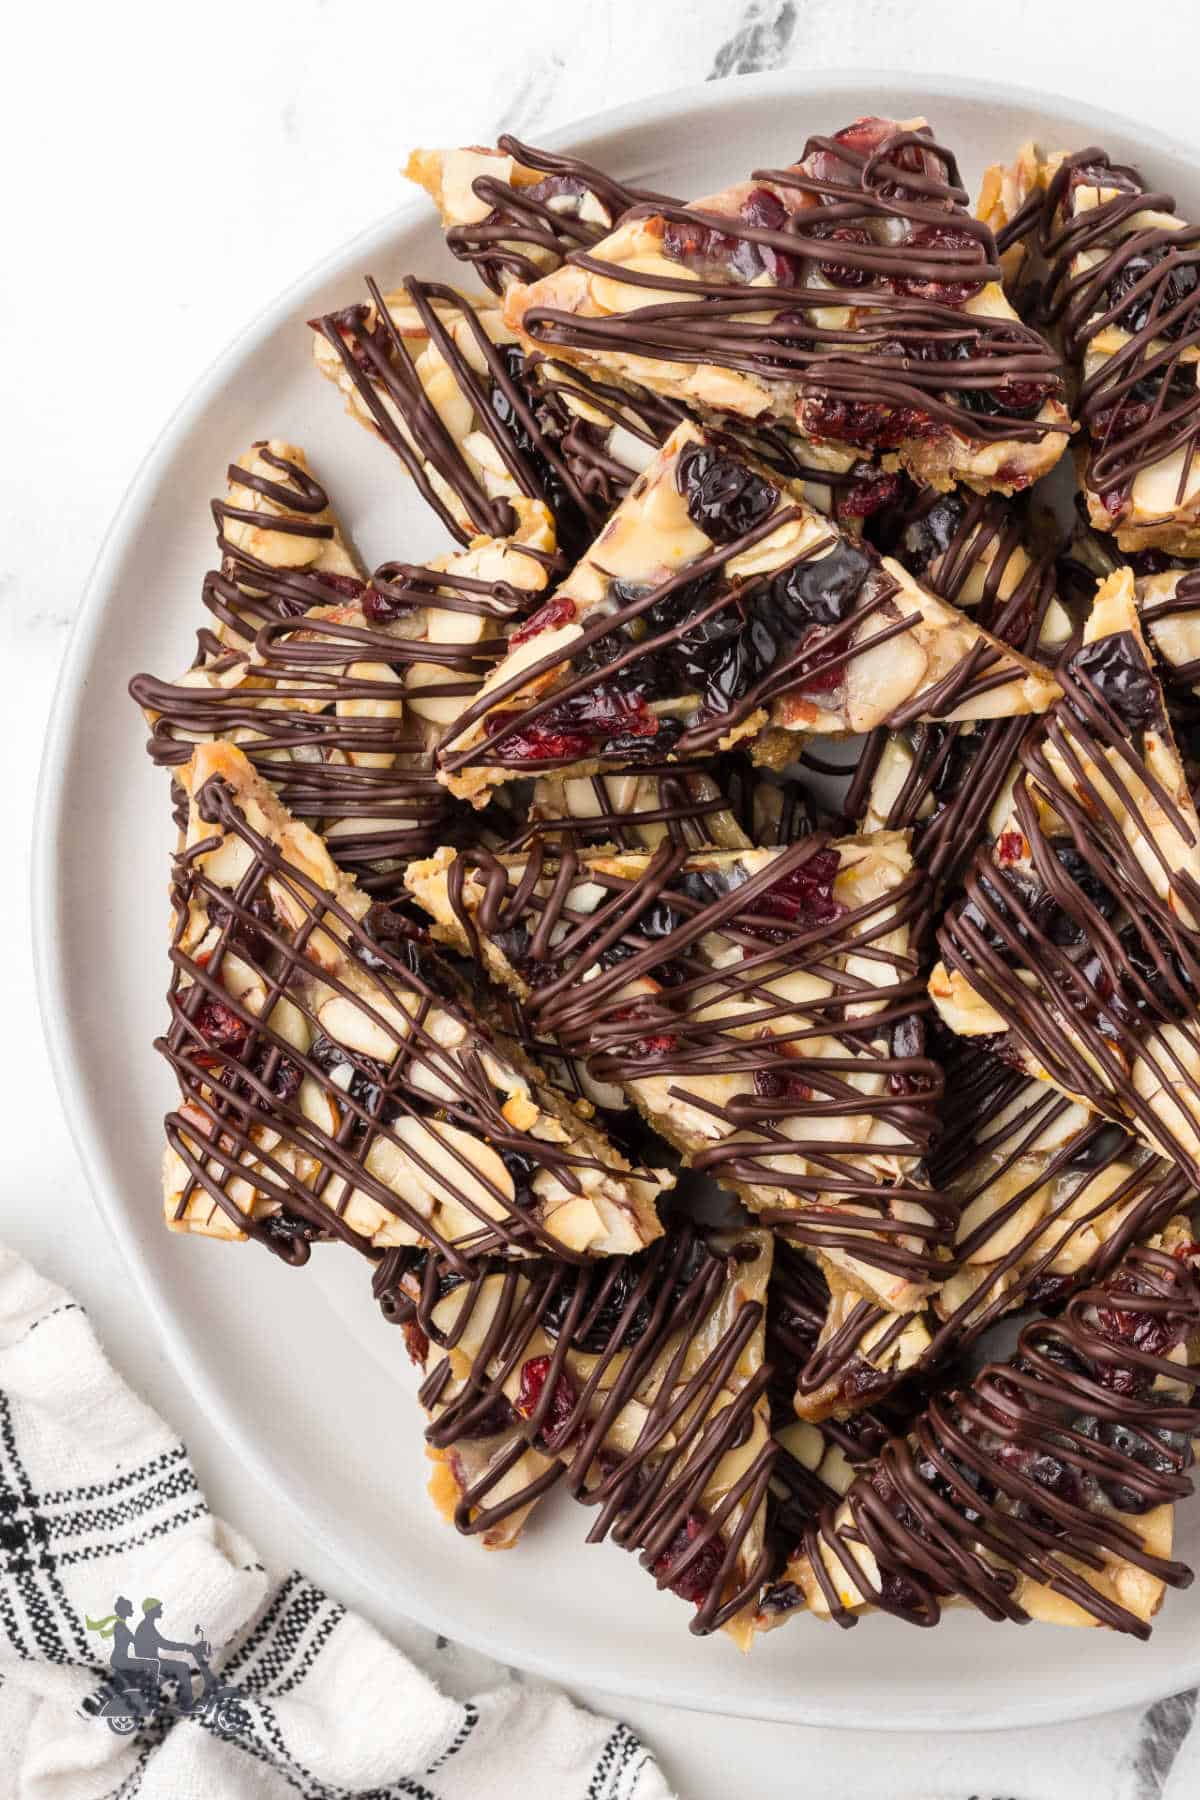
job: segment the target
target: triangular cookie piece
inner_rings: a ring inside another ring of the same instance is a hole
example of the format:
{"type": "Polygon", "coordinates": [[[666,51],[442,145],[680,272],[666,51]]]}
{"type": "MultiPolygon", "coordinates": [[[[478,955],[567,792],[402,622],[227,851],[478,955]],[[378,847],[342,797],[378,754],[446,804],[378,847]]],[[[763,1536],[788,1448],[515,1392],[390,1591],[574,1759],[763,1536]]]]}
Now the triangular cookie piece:
{"type": "Polygon", "coordinates": [[[913,1624],[933,1625],[948,1602],[972,1603],[987,1619],[1104,1627],[1145,1640],[1167,1587],[1188,1586],[1192,1571],[1171,1558],[1175,1503],[1192,1492],[1193,1441],[1200,1431],[1194,1366],[1200,1347],[1199,1252],[1187,1220],[1178,1216],[1149,1247],[1132,1246],[1105,1282],[1075,1297],[1061,1320],[1026,1325],[1013,1358],[984,1368],[964,1390],[935,1397],[909,1436],[891,1440],[808,1532],[786,1575],[815,1615],[849,1626],[868,1607],[882,1608],[913,1624]]]}
{"type": "Polygon", "coordinates": [[[1061,151],[1043,157],[1030,144],[1011,170],[992,169],[985,178],[980,210],[1015,261],[1029,251],[1038,283],[1030,310],[1059,340],[1078,389],[1076,406],[1085,439],[1080,471],[1088,516],[1095,527],[1115,533],[1120,548],[1131,553],[1154,547],[1184,555],[1200,554],[1200,397],[1195,378],[1195,343],[1200,324],[1200,228],[1182,220],[1169,193],[1151,191],[1138,169],[1115,163],[1096,147],[1071,154],[1061,151]]]}
{"type": "Polygon", "coordinates": [[[485,286],[498,295],[514,281],[529,282],[559,266],[571,252],[597,243],[633,204],[663,200],[663,195],[626,186],[585,161],[531,147],[505,133],[494,148],[418,149],[411,153],[404,173],[430,195],[440,213],[448,247],[457,258],[472,265],[485,286]]]}
{"type": "MultiPolygon", "coordinates": [[[[537,1492],[501,1482],[480,1495],[499,1528],[505,1511],[523,1515],[556,1462],[573,1497],[597,1510],[588,1542],[608,1537],[640,1555],[659,1585],[695,1605],[691,1630],[701,1636],[723,1626],[743,1648],[751,1642],[753,1609],[770,1565],[765,1542],[767,1491],[779,1452],[770,1438],[764,1341],[771,1234],[749,1229],[714,1234],[680,1223],[646,1251],[589,1269],[552,1261],[482,1267],[476,1280],[463,1284],[432,1257],[403,1283],[412,1321],[426,1341],[423,1402],[433,1417],[427,1436],[435,1454],[449,1461],[459,1508],[473,1503],[460,1484],[480,1477],[453,1462],[481,1431],[519,1430],[541,1466],[525,1467],[537,1492]]],[[[435,1494],[447,1484],[440,1467],[435,1473],[435,1494]]]]}
{"type": "MultiPolygon", "coordinates": [[[[1027,722],[1018,718],[947,725],[925,722],[874,731],[863,748],[843,804],[844,816],[861,821],[862,830],[911,830],[915,859],[941,886],[954,886],[983,835],[994,837],[1007,818],[1007,791],[1027,722]]],[[[923,490],[910,492],[880,539],[913,578],[943,599],[965,609],[998,639],[1051,669],[1073,638],[1072,619],[1057,595],[1053,551],[1033,548],[1022,509],[1000,497],[923,490]]]]}
{"type": "Polygon", "coordinates": [[[1000,717],[1042,710],[1059,691],[1049,673],[1007,648],[914,581],[901,565],[846,537],[835,524],[809,507],[796,485],[769,473],[718,435],[685,423],[674,432],[583,559],[522,631],[442,749],[441,762],[450,790],[480,805],[498,784],[551,767],[576,773],[703,754],[751,742],[757,759],[779,767],[794,758],[802,738],[927,718],[947,721],[1000,717]]]}
{"type": "Polygon", "coordinates": [[[938,1323],[926,1361],[931,1365],[960,1354],[1004,1314],[1026,1307],[1064,1304],[1073,1291],[1105,1276],[1130,1244],[1158,1231],[1188,1199],[1188,1182],[1173,1165],[1148,1151],[1139,1139],[1105,1123],[1040,1080],[1030,1080],[967,1040],[939,1032],[934,1044],[944,1071],[943,1132],[930,1158],[930,1179],[958,1209],[954,1267],[932,1300],[938,1323]]]}
{"type": "Polygon", "coordinates": [[[447,850],[408,869],[407,884],[442,936],[519,995],[535,1028],[586,1061],[594,1077],[620,1083],[657,1132],[772,1223],[814,1250],[834,1286],[866,1294],[886,1312],[909,1312],[942,1273],[941,1246],[953,1232],[953,1217],[924,1179],[922,1161],[936,1131],[940,1071],[923,1053],[923,1001],[915,944],[926,892],[900,835],[872,839],[815,837],[778,851],[625,853],[502,858],[447,850]]]}
{"type": "Polygon", "coordinates": [[[1138,621],[1131,572],[1123,569],[1099,589],[1082,647],[1059,668],[1065,696],[1023,748],[1010,817],[991,852],[982,852],[966,883],[966,898],[947,914],[937,935],[942,958],[930,981],[930,993],[950,1030],[978,1038],[1024,1073],[1044,1077],[1094,1111],[1131,1127],[1195,1181],[1200,1179],[1200,828],[1138,621]]]}
{"type": "Polygon", "coordinates": [[[402,288],[385,295],[369,281],[369,300],[312,320],[315,366],[343,394],[349,414],[389,445],[445,526],[464,544],[475,535],[505,536],[514,530],[508,503],[522,496],[548,505],[561,543],[577,557],[682,415],[680,409],[651,394],[638,395],[616,384],[590,382],[573,370],[527,355],[493,299],[410,277],[402,288]]]}
{"type": "Polygon", "coordinates": [[[812,1257],[777,1234],[768,1323],[768,1354],[774,1370],[773,1429],[781,1444],[800,1455],[798,1445],[814,1446],[814,1440],[803,1432],[786,1438],[781,1427],[799,1422],[828,1428],[831,1439],[846,1444],[860,1441],[865,1430],[864,1412],[885,1403],[899,1384],[927,1361],[931,1337],[923,1314],[892,1314],[840,1282],[833,1292],[812,1257]]]}
{"type": "Polygon", "coordinates": [[[253,621],[233,611],[225,574],[206,577],[203,596],[214,623],[199,634],[197,662],[172,683],[144,674],[133,677],[129,688],[151,727],[148,751],[158,765],[176,770],[187,762],[196,743],[223,740],[239,745],[292,813],[326,837],[333,858],[376,893],[396,885],[396,870],[411,856],[429,854],[446,811],[444,790],[433,774],[433,749],[502,650],[503,637],[546,585],[553,560],[553,531],[544,506],[518,500],[519,532],[509,540],[476,539],[469,548],[422,565],[385,564],[356,597],[267,620],[247,639],[253,621]]]}
{"type": "Polygon", "coordinates": [[[905,1434],[924,1407],[926,1391],[918,1379],[897,1384],[891,1368],[876,1369],[853,1349],[843,1352],[841,1330],[831,1330],[829,1292],[814,1264],[780,1238],[776,1240],[768,1295],[766,1354],[773,1373],[769,1390],[772,1434],[781,1452],[774,1465],[768,1502],[768,1540],[776,1564],[759,1600],[756,1629],[770,1630],[804,1607],[804,1594],[786,1569],[807,1534],[825,1511],[836,1507],[850,1487],[858,1469],[871,1463],[891,1436],[905,1434]],[[822,1405],[818,1381],[830,1392],[853,1395],[856,1410],[849,1416],[833,1416],[827,1403],[822,1405]]]}
{"type": "Polygon", "coordinates": [[[607,236],[531,286],[513,286],[506,297],[505,318],[542,351],[716,413],[788,420],[807,438],[852,453],[891,451],[921,480],[1012,492],[1028,486],[1058,461],[1070,431],[1057,357],[1037,334],[1019,321],[1004,293],[992,233],[969,216],[953,155],[936,144],[926,123],[862,118],[830,138],[810,138],[801,160],[684,207],[640,205],[607,236]]]}
{"type": "MultiPolygon", "coordinates": [[[[449,1289],[459,1285],[450,1266],[426,1251],[398,1248],[385,1251],[372,1276],[373,1293],[386,1319],[400,1326],[410,1360],[429,1375],[420,1395],[430,1426],[426,1433],[426,1453],[432,1465],[427,1489],[438,1513],[464,1535],[476,1537],[485,1550],[513,1548],[542,1496],[557,1484],[563,1472],[563,1462],[528,1442],[523,1418],[499,1395],[492,1406],[474,1410],[464,1424],[455,1409],[470,1378],[471,1362],[462,1355],[451,1357],[433,1311],[449,1289]],[[439,1434],[438,1423],[450,1411],[447,1427],[439,1434]]],[[[503,1274],[503,1264],[483,1263],[470,1284],[460,1288],[459,1306],[467,1312],[487,1286],[490,1274],[503,1274]]],[[[623,1267],[625,1258],[608,1259],[607,1267],[623,1267]]],[[[522,1295],[530,1292],[527,1278],[518,1285],[522,1295]]],[[[562,1265],[569,1278],[574,1266],[562,1265]]]]}
{"type": "Polygon", "coordinates": [[[258,441],[228,467],[226,496],[211,502],[221,563],[205,580],[204,601],[215,621],[200,634],[197,661],[213,661],[225,650],[246,650],[263,622],[295,616],[319,605],[337,605],[361,598],[367,580],[324,488],[311,472],[304,450],[281,439],[258,441]]]}
{"type": "Polygon", "coordinates": [[[464,1271],[468,1256],[558,1248],[575,1255],[604,1255],[637,1248],[659,1236],[656,1200],[673,1179],[664,1172],[633,1171],[597,1128],[542,1082],[514,1044],[494,1037],[450,992],[451,979],[402,921],[337,869],[320,837],[291,817],[238,749],[220,743],[198,746],[180,776],[189,798],[187,833],[175,867],[170,1031],[158,1044],[180,1082],[180,1104],[169,1116],[163,1177],[166,1218],[173,1229],[228,1238],[256,1237],[291,1260],[303,1260],[313,1237],[341,1239],[368,1254],[400,1243],[433,1246],[464,1271]]]}

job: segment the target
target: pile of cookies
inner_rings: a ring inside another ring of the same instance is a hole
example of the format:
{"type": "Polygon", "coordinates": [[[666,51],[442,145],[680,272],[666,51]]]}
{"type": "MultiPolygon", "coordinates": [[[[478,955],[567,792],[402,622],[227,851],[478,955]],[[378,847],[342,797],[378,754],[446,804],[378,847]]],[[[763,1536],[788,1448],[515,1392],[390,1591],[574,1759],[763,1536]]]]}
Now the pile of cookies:
{"type": "Polygon", "coordinates": [[[1102,149],[1020,155],[986,176],[974,215],[952,154],[923,122],[864,118],[714,196],[680,201],[505,137],[496,148],[413,153],[408,172],[435,200],[464,284],[410,277],[309,322],[316,364],[446,528],[445,555],[365,569],[300,447],[263,439],[230,464],[194,657],[182,676],[132,680],[175,806],[169,1025],[158,1045],[179,1083],[162,1170],[167,1223],[177,1232],[255,1242],[300,1269],[318,1244],[348,1246],[421,1369],[433,1500],[462,1533],[508,1548],[554,1487],[590,1508],[586,1536],[635,1550],[655,1581],[740,1644],[801,1613],[847,1625],[871,1609],[929,1626],[954,1602],[997,1620],[1096,1624],[1144,1638],[1166,1589],[1192,1579],[1171,1548],[1200,1425],[1200,1249],[1188,1218],[1200,1177],[1200,825],[1194,800],[1200,609],[1200,230],[1102,149]],[[1011,1355],[979,1340],[1015,1312],[1026,1316],[1011,1355]]]}

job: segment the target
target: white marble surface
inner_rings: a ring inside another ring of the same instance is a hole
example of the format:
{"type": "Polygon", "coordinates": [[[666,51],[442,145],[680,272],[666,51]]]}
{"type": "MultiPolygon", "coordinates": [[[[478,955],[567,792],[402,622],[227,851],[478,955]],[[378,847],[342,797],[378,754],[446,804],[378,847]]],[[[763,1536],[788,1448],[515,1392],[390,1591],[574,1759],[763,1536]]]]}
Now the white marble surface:
{"type": "MultiPolygon", "coordinates": [[[[397,204],[396,166],[414,142],[488,141],[504,127],[529,135],[653,91],[785,64],[974,72],[1070,93],[1193,137],[1192,81],[1200,18],[1189,4],[1141,4],[1092,0],[1085,6],[1011,0],[1001,8],[912,0],[575,0],[497,5],[465,0],[420,9],[410,0],[297,0],[270,8],[213,0],[195,12],[133,0],[86,6],[23,6],[5,29],[6,92],[0,119],[8,226],[0,279],[3,532],[0,536],[0,650],[10,777],[9,875],[0,894],[0,1095],[20,1127],[0,1169],[0,1232],[86,1301],[123,1370],[183,1429],[215,1504],[277,1560],[296,1560],[370,1613],[378,1606],[334,1578],[323,1546],[246,1484],[176,1372],[130,1310],[128,1281],[92,1209],[71,1148],[40,1040],[30,954],[27,897],[34,766],[60,656],[98,540],[141,456],[184,390],[238,327],[308,263],[397,204]]],[[[1175,1708],[1147,1723],[1128,1713],[1061,1730],[919,1739],[758,1726],[583,1695],[624,1713],[656,1749],[685,1800],[811,1794],[830,1800],[925,1800],[929,1795],[1020,1795],[1025,1800],[1153,1800],[1162,1790],[1153,1745],[1169,1740],[1175,1708]]],[[[462,1692],[495,1676],[484,1661],[412,1627],[396,1635],[447,1684],[462,1692]]],[[[113,1045],[138,1080],[135,1050],[113,1045]]]]}

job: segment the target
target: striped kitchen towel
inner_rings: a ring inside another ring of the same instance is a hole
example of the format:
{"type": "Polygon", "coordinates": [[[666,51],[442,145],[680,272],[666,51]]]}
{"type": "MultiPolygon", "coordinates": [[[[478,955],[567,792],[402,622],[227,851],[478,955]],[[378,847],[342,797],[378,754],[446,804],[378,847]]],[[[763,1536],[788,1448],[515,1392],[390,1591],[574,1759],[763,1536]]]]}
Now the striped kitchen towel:
{"type": "Polygon", "coordinates": [[[514,1683],[464,1704],[453,1701],[369,1625],[297,1573],[275,1579],[250,1545],[210,1513],[181,1441],[127,1387],[107,1361],[79,1304],[0,1247],[0,1800],[315,1800],[659,1800],[671,1800],[662,1774],[630,1729],[582,1711],[553,1689],[514,1683]]]}

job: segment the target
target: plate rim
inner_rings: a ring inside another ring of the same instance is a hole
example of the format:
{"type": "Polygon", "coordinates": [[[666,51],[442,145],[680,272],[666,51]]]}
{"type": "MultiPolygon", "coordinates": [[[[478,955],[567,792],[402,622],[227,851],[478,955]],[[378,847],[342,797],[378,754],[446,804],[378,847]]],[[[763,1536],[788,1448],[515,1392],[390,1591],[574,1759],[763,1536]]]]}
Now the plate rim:
{"type": "MultiPolygon", "coordinates": [[[[99,1143],[83,1062],[75,1042],[56,933],[69,795],[64,775],[67,748],[78,725],[83,673],[104,626],[109,579],[129,547],[159,464],[188,432],[236,364],[284,323],[301,295],[426,212],[428,203],[414,196],[344,241],[288,282],[202,369],[166,418],[138,465],[99,543],[62,656],[49,709],[35,793],[30,891],[33,961],[38,1008],[57,1096],[94,1205],[139,1291],[165,1350],[240,1461],[318,1537],[323,1536],[309,1507],[297,1497],[272,1454],[229,1406],[223,1387],[187,1354],[189,1339],[174,1317],[136,1243],[119,1183],[99,1143]]],[[[705,103],[715,112],[753,94],[788,92],[817,102],[874,86],[881,96],[914,89],[931,98],[1059,112],[1086,120],[1088,129],[1133,138],[1146,152],[1200,157],[1200,145],[1186,137],[1141,124],[1134,118],[1049,89],[934,72],[844,68],[808,71],[791,68],[692,83],[595,111],[537,137],[546,148],[563,151],[600,134],[673,119],[705,103]]],[[[606,1694],[733,1718],[876,1731],[978,1731],[1063,1723],[1109,1713],[1112,1705],[1063,1692],[1044,1703],[994,1701],[950,1716],[934,1707],[885,1718],[848,1695],[844,1705],[750,1699],[733,1712],[708,1695],[682,1695],[667,1681],[641,1682],[635,1694],[619,1682],[586,1676],[586,1685],[606,1694]]],[[[453,1625],[453,1637],[468,1647],[561,1685],[572,1678],[550,1659],[514,1649],[486,1622],[453,1625]]],[[[1129,1688],[1120,1705],[1147,1706],[1200,1680],[1200,1641],[1193,1658],[1164,1686],[1161,1673],[1129,1688]]],[[[428,1629],[440,1633],[447,1624],[418,1597],[405,1590],[398,1611],[428,1629]]],[[[323,1541],[330,1560],[360,1584],[364,1573],[338,1537],[323,1541]]]]}

